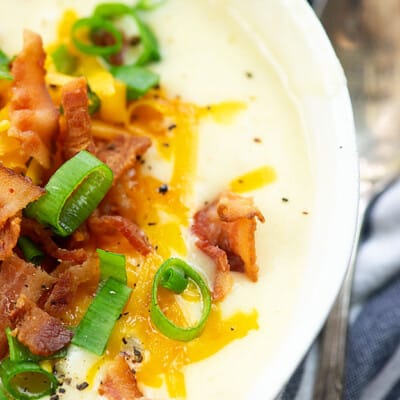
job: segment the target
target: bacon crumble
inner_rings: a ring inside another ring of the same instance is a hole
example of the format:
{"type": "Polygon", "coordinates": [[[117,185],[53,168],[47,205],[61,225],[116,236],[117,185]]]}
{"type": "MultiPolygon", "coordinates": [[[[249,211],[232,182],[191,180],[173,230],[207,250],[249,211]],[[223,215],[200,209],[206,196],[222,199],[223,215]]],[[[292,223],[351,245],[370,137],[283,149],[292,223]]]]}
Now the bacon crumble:
{"type": "Polygon", "coordinates": [[[135,376],[129,367],[123,356],[119,355],[107,365],[105,375],[102,380],[98,390],[100,395],[104,396],[109,400],[129,400],[142,399],[144,394],[139,390],[135,376]]]}
{"type": "Polygon", "coordinates": [[[73,336],[73,332],[65,328],[61,322],[41,309],[31,300],[22,294],[18,299],[15,310],[10,315],[10,320],[17,326],[13,332],[21,343],[28,347],[33,354],[45,357],[51,355],[65,347],[71,340],[73,336]]]}
{"type": "Polygon", "coordinates": [[[12,91],[10,107],[10,112],[11,126],[8,132],[9,136],[14,137],[21,141],[21,149],[27,158],[34,157],[44,168],[49,168],[51,163],[51,156],[50,151],[53,138],[58,131],[58,120],[59,114],[58,110],[53,103],[46,86],[45,79],[45,72],[44,64],[46,55],[43,49],[42,40],[40,36],[30,31],[24,30],[24,44],[23,49],[17,56],[13,62],[11,71],[14,78],[12,86],[12,91]]]}
{"type": "Polygon", "coordinates": [[[258,278],[258,268],[256,264],[255,239],[256,217],[263,223],[264,218],[260,211],[255,207],[251,198],[245,198],[230,192],[223,192],[218,198],[197,212],[194,216],[194,222],[192,228],[193,233],[197,236],[196,246],[215,261],[217,271],[213,296],[216,301],[224,298],[232,286],[231,279],[225,274],[229,271],[244,272],[251,281],[255,282],[258,278]]]}
{"type": "Polygon", "coordinates": [[[63,154],[65,159],[67,160],[82,150],[86,150],[94,154],[95,152],[95,147],[91,132],[91,120],[88,109],[88,97],[87,82],[84,77],[79,77],[69,82],[62,87],[61,102],[63,107],[66,124],[66,133],[63,144],[63,154]]]}

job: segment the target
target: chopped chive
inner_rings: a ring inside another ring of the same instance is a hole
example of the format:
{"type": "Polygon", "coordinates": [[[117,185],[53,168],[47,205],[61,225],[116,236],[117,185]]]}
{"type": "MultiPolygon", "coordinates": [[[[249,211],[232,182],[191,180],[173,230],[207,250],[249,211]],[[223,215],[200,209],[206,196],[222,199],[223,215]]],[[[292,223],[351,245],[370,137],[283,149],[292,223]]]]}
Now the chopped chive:
{"type": "Polygon", "coordinates": [[[133,100],[138,98],[144,95],[150,89],[158,85],[159,81],[159,76],[156,74],[142,67],[131,65],[126,65],[122,66],[112,67],[110,71],[115,78],[125,83],[127,87],[127,96],[128,100],[133,100]]]}
{"type": "Polygon", "coordinates": [[[127,281],[126,266],[126,260],[125,255],[115,253],[106,251],[101,249],[96,249],[100,260],[100,266],[101,280],[105,280],[111,277],[122,283],[126,285],[127,281]]]}
{"type": "Polygon", "coordinates": [[[113,278],[108,278],[100,289],[77,328],[74,336],[72,340],[73,344],[100,356],[104,353],[106,347],[114,326],[130,296],[132,290],[120,282],[113,278]]]}
{"type": "Polygon", "coordinates": [[[65,74],[71,75],[75,72],[77,65],[78,61],[76,57],[70,54],[66,45],[62,44],[56,48],[51,55],[57,70],[58,71],[65,74]]]}

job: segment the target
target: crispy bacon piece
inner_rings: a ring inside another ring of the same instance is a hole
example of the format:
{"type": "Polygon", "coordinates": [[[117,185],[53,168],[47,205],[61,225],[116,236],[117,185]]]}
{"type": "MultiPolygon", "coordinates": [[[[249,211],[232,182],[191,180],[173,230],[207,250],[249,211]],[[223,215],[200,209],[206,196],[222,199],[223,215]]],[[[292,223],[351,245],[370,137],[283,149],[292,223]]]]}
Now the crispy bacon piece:
{"type": "Polygon", "coordinates": [[[98,280],[98,269],[97,264],[94,264],[94,260],[90,258],[87,261],[80,265],[74,265],[69,267],[59,275],[58,279],[51,292],[44,306],[44,310],[48,312],[51,315],[55,317],[59,316],[72,302],[80,285],[93,280],[98,280]]]}
{"type": "Polygon", "coordinates": [[[119,355],[107,365],[105,375],[102,380],[98,390],[99,394],[106,397],[109,400],[129,400],[142,399],[143,395],[139,389],[137,383],[134,373],[131,370],[122,355],[119,355]]]}
{"type": "Polygon", "coordinates": [[[33,354],[46,357],[53,354],[67,345],[72,340],[73,332],[65,328],[59,320],[51,316],[41,309],[31,300],[22,294],[18,299],[16,307],[10,316],[11,321],[17,326],[13,332],[21,343],[28,347],[33,354]]]}
{"type": "Polygon", "coordinates": [[[44,168],[50,168],[50,158],[51,142],[58,130],[58,121],[59,113],[52,101],[45,84],[45,75],[44,62],[46,57],[40,36],[30,31],[24,30],[24,45],[23,49],[13,62],[11,71],[14,78],[12,88],[12,93],[10,107],[10,112],[11,126],[8,132],[10,136],[17,138],[21,141],[21,149],[27,157],[34,157],[44,168]]]}
{"type": "Polygon", "coordinates": [[[0,230],[0,260],[4,260],[6,258],[12,256],[13,250],[17,243],[20,234],[20,230],[21,218],[16,216],[9,218],[0,230]]]}
{"type": "Polygon", "coordinates": [[[12,170],[7,168],[0,164],[0,184],[1,188],[0,195],[0,227],[4,225],[9,218],[14,216],[21,210],[26,207],[27,204],[37,199],[44,194],[44,189],[38,186],[32,184],[31,180],[18,174],[12,170]]]}
{"type": "Polygon", "coordinates": [[[264,222],[264,218],[260,211],[255,207],[251,198],[244,198],[231,192],[223,192],[220,197],[196,213],[194,217],[194,223],[192,227],[192,231],[198,238],[196,246],[213,259],[217,267],[217,273],[214,292],[214,298],[223,298],[231,285],[227,279],[226,272],[231,270],[245,272],[249,279],[256,282],[258,278],[258,268],[256,264],[255,241],[256,217],[262,222],[264,222]]]}
{"type": "Polygon", "coordinates": [[[16,173],[12,170],[7,168],[0,164],[0,185],[2,189],[0,192],[0,261],[11,255],[12,251],[16,244],[19,236],[21,219],[19,213],[29,203],[37,199],[44,193],[44,189],[38,186],[32,184],[31,180],[16,173]]]}
{"type": "Polygon", "coordinates": [[[225,191],[221,195],[218,201],[217,208],[218,215],[221,220],[227,222],[233,222],[241,218],[245,218],[250,219],[257,217],[260,222],[265,222],[265,218],[257,207],[255,207],[251,198],[243,197],[238,195],[231,192],[225,191]]]}
{"type": "Polygon", "coordinates": [[[214,283],[213,292],[212,296],[214,301],[222,301],[227,295],[231,290],[233,285],[233,278],[230,272],[231,271],[222,271],[218,270],[217,269],[214,283]]]}
{"type": "Polygon", "coordinates": [[[87,82],[84,76],[73,80],[64,85],[62,89],[61,102],[63,107],[67,130],[63,145],[63,154],[65,159],[68,159],[72,157],[81,150],[86,150],[92,153],[95,153],[95,147],[91,132],[91,120],[88,109],[88,101],[87,82]]]}
{"type": "Polygon", "coordinates": [[[8,348],[4,331],[7,326],[11,326],[11,321],[9,317],[10,312],[14,309],[18,297],[22,294],[35,302],[53,286],[56,280],[45,272],[29,263],[25,262],[14,254],[12,256],[4,260],[1,266],[0,273],[0,359],[6,353],[8,348]]]}
{"type": "Polygon", "coordinates": [[[28,218],[23,218],[22,223],[22,234],[30,237],[33,242],[40,245],[46,253],[55,258],[59,260],[66,261],[70,261],[77,264],[83,263],[87,259],[87,255],[85,250],[81,248],[69,250],[67,249],[61,248],[54,242],[52,238],[53,234],[52,234],[51,230],[46,228],[36,221],[28,218]]]}
{"type": "Polygon", "coordinates": [[[110,142],[108,143],[98,143],[97,157],[111,168],[114,174],[114,182],[128,169],[134,166],[138,157],[144,154],[147,149],[151,146],[151,141],[148,137],[124,135],[119,135],[110,142]]]}
{"type": "Polygon", "coordinates": [[[116,230],[126,238],[133,248],[143,255],[146,255],[151,252],[152,248],[147,238],[140,228],[133,222],[121,216],[108,215],[98,216],[92,215],[88,220],[88,224],[89,228],[93,233],[101,235],[104,234],[108,234],[110,230],[116,230]]]}

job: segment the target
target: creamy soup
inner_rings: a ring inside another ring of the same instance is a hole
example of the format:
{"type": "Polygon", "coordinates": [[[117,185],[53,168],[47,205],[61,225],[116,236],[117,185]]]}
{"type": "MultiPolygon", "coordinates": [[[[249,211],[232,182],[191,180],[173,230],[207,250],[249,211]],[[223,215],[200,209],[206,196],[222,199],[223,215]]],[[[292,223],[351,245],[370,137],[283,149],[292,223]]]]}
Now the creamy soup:
{"type": "MultiPolygon", "coordinates": [[[[264,224],[258,223],[256,234],[257,262],[260,268],[259,281],[255,284],[239,273],[234,274],[235,283],[232,291],[221,305],[224,319],[240,311],[254,319],[253,328],[243,337],[233,341],[211,356],[184,367],[187,399],[244,399],[264,366],[279,351],[283,336],[290,322],[309,242],[310,215],[313,205],[314,184],[306,139],[307,135],[300,111],[283,71],[279,69],[280,62],[261,49],[269,46],[257,44],[252,28],[229,1],[197,0],[167,0],[165,4],[144,16],[159,38],[163,61],[150,67],[160,74],[162,86],[170,96],[179,95],[183,100],[201,106],[211,106],[211,110],[201,120],[198,132],[197,156],[192,190],[186,197],[192,214],[219,193],[244,178],[243,194],[254,198],[255,203],[262,211],[266,219],[264,224]],[[262,170],[265,184],[252,186],[252,172],[262,170]]],[[[0,30],[0,48],[10,54],[18,52],[22,45],[22,29],[26,27],[42,34],[45,43],[54,40],[57,23],[65,7],[72,8],[81,16],[90,14],[97,1],[59,0],[29,1],[25,0],[1,1],[0,30]]],[[[72,346],[66,360],[58,367],[72,380],[61,399],[98,399],[97,386],[101,378],[101,369],[90,386],[83,391],[78,391],[75,386],[84,381],[98,358],[72,346]]],[[[186,260],[206,273],[211,283],[214,273],[213,263],[194,246],[194,240],[188,228],[183,228],[187,251],[186,260]]],[[[164,180],[169,180],[170,171],[153,148],[146,156],[146,161],[152,168],[143,172],[164,180]]],[[[168,399],[165,384],[160,387],[140,386],[147,398],[154,399],[168,399]]]]}

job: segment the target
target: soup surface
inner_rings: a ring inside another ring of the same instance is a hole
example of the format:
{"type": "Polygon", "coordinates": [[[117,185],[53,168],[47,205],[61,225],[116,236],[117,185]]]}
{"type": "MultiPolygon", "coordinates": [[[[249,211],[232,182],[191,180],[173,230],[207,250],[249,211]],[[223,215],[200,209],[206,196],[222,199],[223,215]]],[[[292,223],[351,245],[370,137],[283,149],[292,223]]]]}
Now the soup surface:
{"type": "MultiPolygon", "coordinates": [[[[299,108],[277,60],[261,49],[269,48],[267,43],[262,47],[255,41],[250,22],[239,18],[233,2],[207,0],[169,1],[144,16],[160,41],[162,60],[150,67],[161,75],[161,86],[169,98],[177,96],[185,103],[192,104],[203,110],[198,126],[193,127],[193,140],[182,142],[176,156],[184,158],[190,153],[193,169],[186,174],[187,181],[181,195],[190,217],[208,201],[212,200],[222,191],[230,188],[246,196],[251,196],[266,218],[265,224],[257,224],[256,239],[257,263],[260,269],[258,282],[254,283],[241,274],[235,272],[233,290],[217,309],[231,329],[204,333],[210,337],[204,339],[205,347],[215,345],[215,351],[198,346],[194,351],[193,362],[178,368],[184,377],[185,389],[181,387],[180,374],[175,386],[162,379],[157,381],[138,371],[139,384],[146,397],[153,399],[180,398],[186,393],[186,399],[244,399],[255,379],[279,348],[291,318],[309,244],[310,220],[312,216],[314,184],[306,132],[299,108]],[[226,337],[236,330],[240,333],[230,339],[226,337]]],[[[0,47],[9,54],[16,54],[22,47],[22,28],[28,28],[42,35],[45,44],[54,42],[58,22],[66,9],[74,9],[79,16],[89,15],[98,1],[54,0],[35,1],[15,0],[8,2],[1,0],[0,47]]],[[[66,360],[59,367],[70,380],[62,399],[98,399],[97,387],[101,378],[101,366],[98,358],[78,348],[72,347],[66,360]],[[84,380],[91,384],[82,393],[75,388],[84,380]]],[[[172,243],[167,234],[157,234],[148,226],[146,232],[169,255],[179,255],[203,271],[211,283],[214,275],[214,264],[196,248],[188,224],[182,223],[180,227],[184,243],[172,243]]],[[[141,166],[141,174],[164,183],[176,178],[170,164],[156,145],[146,153],[146,163],[141,166]]],[[[129,262],[133,265],[135,260],[133,255],[129,262]]]]}

